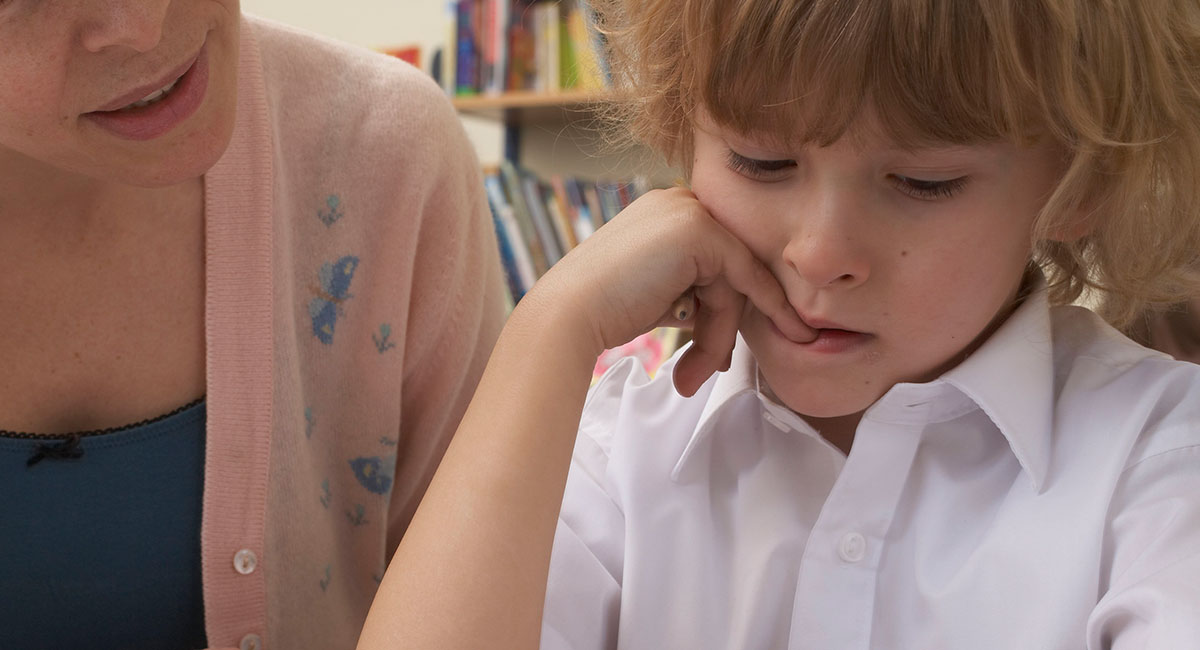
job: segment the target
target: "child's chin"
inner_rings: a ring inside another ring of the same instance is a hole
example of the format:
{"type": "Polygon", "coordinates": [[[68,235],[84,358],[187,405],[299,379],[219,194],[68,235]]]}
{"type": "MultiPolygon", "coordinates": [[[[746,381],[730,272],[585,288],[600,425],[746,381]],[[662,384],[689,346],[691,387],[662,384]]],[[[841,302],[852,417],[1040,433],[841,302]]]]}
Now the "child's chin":
{"type": "Polygon", "coordinates": [[[801,416],[820,419],[837,418],[860,414],[881,397],[882,393],[867,386],[848,387],[836,382],[814,378],[805,381],[791,382],[772,382],[768,376],[767,381],[776,400],[801,416]]]}

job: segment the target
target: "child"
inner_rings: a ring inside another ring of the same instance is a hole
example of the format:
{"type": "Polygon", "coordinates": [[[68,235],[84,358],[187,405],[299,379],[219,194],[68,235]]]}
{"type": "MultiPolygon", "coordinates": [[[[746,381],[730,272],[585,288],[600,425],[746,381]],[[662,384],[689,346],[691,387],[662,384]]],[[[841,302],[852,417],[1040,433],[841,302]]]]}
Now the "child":
{"type": "Polygon", "coordinates": [[[242,15],[236,0],[0,0],[0,404],[0,648],[349,648],[354,644],[381,575],[469,399],[503,318],[501,271],[476,159],[448,102],[434,83],[405,63],[242,15]]]}
{"type": "Polygon", "coordinates": [[[1135,322],[1136,328],[1130,333],[1134,338],[1153,348],[1167,353],[1178,359],[1200,364],[1200,296],[1187,302],[1146,313],[1142,319],[1135,322]]]}
{"type": "Polygon", "coordinates": [[[630,94],[635,134],[688,167],[691,186],[642,198],[553,269],[510,317],[472,404],[371,609],[360,647],[515,648],[543,648],[1040,648],[1200,648],[1200,369],[1138,346],[1084,308],[1067,306],[1086,286],[1103,293],[1110,322],[1120,326],[1146,302],[1167,302],[1197,290],[1194,261],[1200,248],[1200,7],[1193,2],[984,0],[629,0],[605,4],[600,13],[618,54],[613,69],[630,94]],[[618,365],[585,396],[593,355],[652,326],[689,290],[698,298],[694,344],[650,380],[632,364],[618,365]]]}

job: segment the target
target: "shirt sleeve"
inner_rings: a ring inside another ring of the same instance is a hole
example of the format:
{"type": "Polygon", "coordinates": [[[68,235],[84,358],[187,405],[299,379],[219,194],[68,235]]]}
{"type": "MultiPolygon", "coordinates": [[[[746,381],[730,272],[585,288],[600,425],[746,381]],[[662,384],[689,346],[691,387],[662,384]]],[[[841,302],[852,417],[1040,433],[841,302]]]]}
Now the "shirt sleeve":
{"type": "Polygon", "coordinates": [[[413,266],[413,284],[409,307],[402,386],[400,432],[387,538],[387,556],[393,555],[471,399],[505,319],[503,279],[494,227],[484,197],[481,169],[474,150],[447,99],[434,83],[423,78],[420,84],[411,84],[406,91],[420,95],[426,112],[419,124],[421,149],[408,154],[430,160],[432,183],[418,204],[401,207],[418,211],[421,221],[413,266]]]}
{"type": "Polygon", "coordinates": [[[1166,650],[1180,648],[1200,648],[1200,446],[1190,446],[1152,456],[1127,469],[1115,493],[1105,535],[1105,566],[1101,574],[1109,577],[1109,583],[1088,621],[1086,647],[1090,650],[1166,650]]]}
{"type": "Polygon", "coordinates": [[[593,389],[585,408],[569,472],[552,551],[542,625],[541,646],[543,650],[596,650],[617,648],[622,573],[624,561],[624,515],[610,488],[607,478],[613,429],[619,409],[620,392],[624,383],[622,373],[610,371],[593,389]]]}

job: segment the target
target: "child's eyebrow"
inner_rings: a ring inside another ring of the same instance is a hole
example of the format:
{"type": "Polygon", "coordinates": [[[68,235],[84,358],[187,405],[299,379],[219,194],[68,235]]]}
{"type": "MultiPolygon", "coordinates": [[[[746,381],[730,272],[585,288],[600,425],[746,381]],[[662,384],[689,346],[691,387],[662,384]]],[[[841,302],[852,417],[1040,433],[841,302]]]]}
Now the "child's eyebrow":
{"type": "Polygon", "coordinates": [[[982,155],[991,158],[1000,154],[1003,143],[995,142],[961,143],[941,143],[932,142],[914,145],[906,145],[892,144],[877,149],[882,153],[914,157],[927,156],[945,156],[949,157],[962,156],[978,157],[982,155]]]}

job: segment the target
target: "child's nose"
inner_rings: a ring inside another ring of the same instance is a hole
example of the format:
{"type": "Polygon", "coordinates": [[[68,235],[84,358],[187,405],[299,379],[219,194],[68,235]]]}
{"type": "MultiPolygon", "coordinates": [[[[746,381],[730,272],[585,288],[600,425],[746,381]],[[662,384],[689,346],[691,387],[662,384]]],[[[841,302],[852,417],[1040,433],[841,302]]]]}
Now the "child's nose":
{"type": "Polygon", "coordinates": [[[80,42],[87,51],[98,52],[108,47],[121,46],[144,52],[153,49],[161,40],[167,10],[172,0],[83,0],[77,5],[81,11],[80,22],[80,42]]]}
{"type": "Polygon", "coordinates": [[[796,215],[792,232],[783,252],[784,260],[810,287],[821,289],[852,288],[866,281],[870,273],[870,262],[862,228],[865,223],[853,198],[828,197],[816,204],[809,203],[803,213],[796,215]]]}

